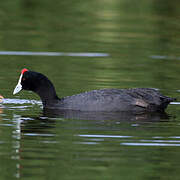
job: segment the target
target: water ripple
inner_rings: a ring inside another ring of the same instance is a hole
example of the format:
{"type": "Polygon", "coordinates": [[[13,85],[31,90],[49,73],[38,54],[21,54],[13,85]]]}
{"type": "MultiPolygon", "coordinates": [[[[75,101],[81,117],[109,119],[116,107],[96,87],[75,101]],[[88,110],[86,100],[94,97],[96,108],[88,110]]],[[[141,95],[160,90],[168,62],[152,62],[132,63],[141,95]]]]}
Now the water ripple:
{"type": "Polygon", "coordinates": [[[37,104],[41,105],[42,104],[41,101],[34,100],[20,99],[3,99],[2,105],[3,104],[37,104]]]}
{"type": "Polygon", "coordinates": [[[175,144],[161,143],[120,143],[121,145],[132,146],[180,146],[180,144],[175,144]]]}
{"type": "Polygon", "coordinates": [[[168,60],[172,59],[176,60],[180,60],[180,57],[171,56],[161,55],[151,55],[150,58],[155,59],[159,59],[168,60]]]}
{"type": "Polygon", "coordinates": [[[79,52],[80,53],[72,52],[66,52],[68,53],[64,52],[37,52],[21,51],[0,51],[0,55],[15,55],[22,56],[20,55],[25,56],[71,56],[86,57],[106,57],[111,56],[107,53],[103,53],[91,52],[81,52],[83,53],[79,52]]]}
{"type": "MultiPolygon", "coordinates": [[[[80,134],[82,135],[77,135],[77,136],[86,138],[82,141],[77,143],[82,144],[89,144],[89,145],[93,144],[97,144],[104,143],[102,142],[106,140],[101,138],[110,138],[111,143],[113,143],[113,141],[114,138],[119,140],[120,145],[129,146],[180,146],[180,140],[177,140],[180,138],[179,136],[169,137],[160,137],[154,136],[156,137],[150,137],[150,139],[141,139],[141,137],[132,136],[114,135],[92,135],[80,134]],[[99,137],[101,140],[102,141],[98,140],[98,139],[99,137]],[[87,137],[88,139],[88,140],[86,139],[87,137]],[[95,139],[96,137],[97,139],[95,139]]],[[[118,141],[114,141],[116,144],[117,142],[118,141]]]]}
{"type": "Polygon", "coordinates": [[[76,136],[85,137],[90,137],[103,138],[129,138],[133,136],[127,136],[113,135],[90,135],[80,134],[82,135],[78,135],[76,136]]]}

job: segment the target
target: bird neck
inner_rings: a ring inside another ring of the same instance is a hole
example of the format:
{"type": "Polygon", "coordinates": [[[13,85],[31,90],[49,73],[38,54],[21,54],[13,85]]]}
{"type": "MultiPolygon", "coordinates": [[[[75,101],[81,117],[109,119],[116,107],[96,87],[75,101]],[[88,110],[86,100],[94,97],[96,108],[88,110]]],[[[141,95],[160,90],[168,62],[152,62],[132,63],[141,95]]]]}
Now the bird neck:
{"type": "Polygon", "coordinates": [[[57,103],[59,100],[58,95],[57,97],[56,91],[52,83],[47,78],[46,81],[40,83],[42,84],[39,86],[38,87],[35,91],[35,93],[37,93],[40,97],[42,101],[43,105],[43,107],[52,106],[52,105],[57,103]]]}
{"type": "Polygon", "coordinates": [[[51,90],[45,89],[42,91],[38,91],[36,92],[40,97],[43,104],[44,105],[48,105],[56,103],[59,98],[58,97],[56,94],[56,92],[51,90]]]}

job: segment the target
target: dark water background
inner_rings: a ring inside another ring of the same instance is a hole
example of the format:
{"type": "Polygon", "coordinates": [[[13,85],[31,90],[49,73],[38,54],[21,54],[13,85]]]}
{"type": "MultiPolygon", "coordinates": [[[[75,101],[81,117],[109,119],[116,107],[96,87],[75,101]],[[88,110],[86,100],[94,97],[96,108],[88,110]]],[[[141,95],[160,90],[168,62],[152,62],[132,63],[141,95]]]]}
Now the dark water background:
{"type": "Polygon", "coordinates": [[[167,116],[154,115],[150,116],[125,116],[119,117],[103,114],[106,118],[97,118],[93,120],[83,117],[76,119],[65,117],[50,116],[43,115],[38,96],[30,92],[22,92],[13,97],[12,93],[22,68],[26,68],[46,74],[53,82],[60,97],[66,96],[94,89],[115,88],[151,87],[160,89],[162,93],[180,99],[180,50],[180,18],[179,1],[157,0],[148,1],[112,0],[93,0],[89,1],[79,0],[60,1],[34,0],[7,0],[1,2],[0,11],[0,86],[0,92],[5,98],[3,103],[0,107],[0,179],[32,179],[36,180],[47,179],[78,179],[97,179],[112,180],[121,179],[125,180],[138,179],[169,179],[178,180],[180,176],[179,166],[180,146],[180,103],[168,105],[167,116]],[[26,54],[21,52],[42,52],[47,54],[26,54]],[[56,52],[65,54],[51,54],[47,52],[56,52]]]}

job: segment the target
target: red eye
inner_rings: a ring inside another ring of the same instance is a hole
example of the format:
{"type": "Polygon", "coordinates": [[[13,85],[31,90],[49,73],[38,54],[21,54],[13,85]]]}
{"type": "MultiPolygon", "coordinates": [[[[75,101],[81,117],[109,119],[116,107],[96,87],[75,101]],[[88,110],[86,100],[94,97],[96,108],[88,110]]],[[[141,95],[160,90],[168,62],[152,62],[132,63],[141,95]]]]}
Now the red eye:
{"type": "Polygon", "coordinates": [[[25,78],[23,78],[22,81],[25,81],[25,78]]]}

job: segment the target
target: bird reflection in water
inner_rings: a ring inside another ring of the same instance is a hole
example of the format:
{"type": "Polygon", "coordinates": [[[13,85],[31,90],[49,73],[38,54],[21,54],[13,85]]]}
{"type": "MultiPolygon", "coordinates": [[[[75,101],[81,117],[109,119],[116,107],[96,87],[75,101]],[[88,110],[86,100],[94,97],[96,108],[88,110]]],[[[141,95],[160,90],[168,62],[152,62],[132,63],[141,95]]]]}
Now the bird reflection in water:
{"type": "Polygon", "coordinates": [[[102,121],[111,120],[117,122],[122,122],[141,121],[146,121],[151,122],[156,121],[160,121],[163,119],[168,119],[169,115],[168,114],[164,112],[148,113],[142,113],[124,112],[92,112],[78,111],[68,110],[50,109],[43,109],[43,115],[46,117],[60,117],[65,119],[69,119],[90,120],[102,121]]]}
{"type": "MultiPolygon", "coordinates": [[[[16,142],[14,147],[16,150],[16,159],[30,159],[39,158],[39,154],[28,154],[27,150],[34,148],[37,152],[41,152],[41,160],[48,158],[45,150],[44,152],[44,147],[47,147],[46,151],[54,151],[54,146],[49,146],[49,144],[57,144],[62,137],[70,138],[76,136],[77,130],[74,134],[74,128],[76,129],[77,127],[72,126],[71,122],[80,120],[84,124],[78,123],[78,129],[86,129],[97,128],[96,124],[98,123],[102,124],[104,129],[110,130],[113,125],[118,124],[122,122],[128,122],[134,124],[134,122],[139,123],[148,122],[152,122],[167,121],[169,116],[165,113],[158,113],[136,114],[124,112],[116,112],[118,113],[112,112],[87,112],[64,110],[59,111],[55,109],[44,109],[42,113],[39,117],[14,115],[14,121],[17,125],[15,132],[13,133],[16,142]],[[69,127],[72,130],[68,131],[68,136],[66,137],[63,133],[64,126],[59,125],[62,121],[60,120],[64,120],[68,123],[71,118],[70,124],[66,124],[65,129],[69,127]],[[36,142],[40,143],[38,147],[36,143],[34,144],[28,144],[29,140],[32,142],[36,142]],[[56,128],[63,128],[57,132],[61,134],[57,134],[56,128]],[[91,122],[91,125],[88,123],[91,122]]],[[[26,169],[19,160],[16,165],[17,169],[16,177],[21,177],[23,169],[26,169]]],[[[56,158],[56,151],[53,155],[53,153],[48,154],[51,160],[56,158]]],[[[63,146],[64,149],[64,143],[63,146]]]]}

